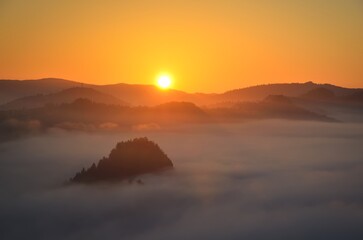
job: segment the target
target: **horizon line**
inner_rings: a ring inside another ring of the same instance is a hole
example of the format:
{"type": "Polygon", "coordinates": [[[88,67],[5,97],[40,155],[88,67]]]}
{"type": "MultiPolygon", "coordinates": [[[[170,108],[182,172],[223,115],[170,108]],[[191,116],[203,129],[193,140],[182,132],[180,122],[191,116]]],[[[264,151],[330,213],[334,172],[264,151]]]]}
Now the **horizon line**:
{"type": "MultiPolygon", "coordinates": [[[[175,91],[179,91],[192,94],[216,94],[230,92],[232,91],[246,89],[255,87],[273,85],[294,84],[301,84],[301,85],[305,84],[326,85],[327,85],[344,88],[347,89],[363,89],[363,87],[349,87],[327,83],[322,83],[316,82],[309,80],[311,81],[301,82],[283,82],[269,83],[265,83],[247,86],[245,87],[238,87],[231,89],[219,92],[205,92],[197,91],[191,92],[183,90],[171,88],[165,91],[169,91],[171,90],[175,91]]],[[[121,84],[139,86],[147,86],[158,87],[154,84],[151,84],[133,83],[122,82],[103,84],[90,83],[74,80],[64,78],[52,77],[41,77],[43,78],[27,79],[6,79],[0,78],[0,81],[21,81],[19,82],[28,81],[32,81],[53,80],[58,80],[72,82],[82,84],[97,86],[109,86],[121,84]]]]}

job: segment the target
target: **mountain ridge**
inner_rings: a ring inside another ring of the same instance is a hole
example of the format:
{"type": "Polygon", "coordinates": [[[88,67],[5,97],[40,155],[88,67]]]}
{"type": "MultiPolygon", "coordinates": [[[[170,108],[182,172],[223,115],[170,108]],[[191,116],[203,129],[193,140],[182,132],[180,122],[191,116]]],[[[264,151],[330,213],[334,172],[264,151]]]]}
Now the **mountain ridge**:
{"type": "Polygon", "coordinates": [[[164,90],[159,90],[156,86],[144,84],[134,84],[122,83],[99,85],[77,82],[69,80],[54,78],[43,78],[45,79],[21,80],[0,80],[0,105],[19,98],[41,94],[46,94],[55,93],[73,87],[80,87],[91,88],[117,98],[134,105],[156,105],[172,101],[182,101],[193,102],[199,105],[204,105],[213,104],[218,102],[235,101],[252,101],[261,100],[270,95],[284,95],[290,97],[299,97],[316,88],[324,88],[332,92],[337,96],[347,96],[355,94],[363,90],[360,88],[346,88],[329,84],[319,84],[311,82],[301,83],[277,83],[252,86],[244,88],[234,89],[220,93],[190,93],[174,89],[164,90]]]}
{"type": "Polygon", "coordinates": [[[109,104],[124,105],[128,105],[127,103],[111,95],[106,94],[98,91],[92,88],[78,87],[73,87],[55,93],[45,94],[39,94],[32,96],[24,97],[16,99],[5,104],[0,107],[0,109],[4,110],[15,109],[25,109],[42,107],[49,104],[56,104],[69,103],[74,101],[79,98],[89,99],[95,102],[109,104]]]}

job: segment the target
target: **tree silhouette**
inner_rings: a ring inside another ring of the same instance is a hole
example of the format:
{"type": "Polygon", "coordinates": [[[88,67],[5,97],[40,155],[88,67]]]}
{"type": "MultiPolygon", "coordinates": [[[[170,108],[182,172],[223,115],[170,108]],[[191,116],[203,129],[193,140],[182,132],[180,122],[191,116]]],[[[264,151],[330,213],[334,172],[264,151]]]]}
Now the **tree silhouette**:
{"type": "Polygon", "coordinates": [[[171,161],[167,156],[160,148],[157,144],[144,137],[117,143],[116,147],[112,149],[108,157],[104,157],[99,161],[97,165],[94,162],[86,171],[84,168],[71,179],[71,182],[92,182],[101,181],[118,180],[129,179],[141,174],[153,173],[174,167],[171,161]]]}

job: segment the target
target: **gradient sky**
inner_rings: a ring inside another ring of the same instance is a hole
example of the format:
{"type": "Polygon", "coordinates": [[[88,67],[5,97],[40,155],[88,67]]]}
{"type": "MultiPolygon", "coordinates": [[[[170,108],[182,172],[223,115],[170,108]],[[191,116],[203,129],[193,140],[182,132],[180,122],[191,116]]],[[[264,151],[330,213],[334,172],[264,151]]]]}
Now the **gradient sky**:
{"type": "Polygon", "coordinates": [[[0,79],[31,79],[47,77],[56,77],[91,83],[104,84],[121,82],[132,83],[152,84],[159,72],[169,72],[174,78],[174,88],[188,91],[219,92],[231,89],[259,84],[281,82],[300,82],[313,81],[321,83],[329,83],[351,87],[363,87],[363,0],[301,0],[291,1],[254,0],[248,1],[238,0],[133,0],[127,1],[97,0],[0,0],[0,79]]]}

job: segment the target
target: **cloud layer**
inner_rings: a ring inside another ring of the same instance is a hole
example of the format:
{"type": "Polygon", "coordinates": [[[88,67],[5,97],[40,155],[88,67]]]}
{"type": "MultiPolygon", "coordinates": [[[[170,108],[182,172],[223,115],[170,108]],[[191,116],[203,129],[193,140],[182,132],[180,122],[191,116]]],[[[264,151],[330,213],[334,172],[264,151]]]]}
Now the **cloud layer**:
{"type": "Polygon", "coordinates": [[[266,121],[261,122],[231,125],[207,125],[166,132],[147,132],[147,136],[158,143],[175,164],[176,170],[156,176],[143,176],[144,185],[122,183],[109,185],[85,186],[80,185],[64,187],[62,183],[80,169],[106,155],[116,142],[139,136],[141,133],[109,134],[92,134],[58,133],[0,144],[0,239],[204,239],[362,239],[363,205],[363,170],[362,151],[363,130],[360,124],[342,124],[266,121]]]}

